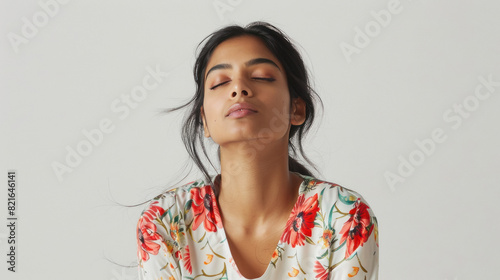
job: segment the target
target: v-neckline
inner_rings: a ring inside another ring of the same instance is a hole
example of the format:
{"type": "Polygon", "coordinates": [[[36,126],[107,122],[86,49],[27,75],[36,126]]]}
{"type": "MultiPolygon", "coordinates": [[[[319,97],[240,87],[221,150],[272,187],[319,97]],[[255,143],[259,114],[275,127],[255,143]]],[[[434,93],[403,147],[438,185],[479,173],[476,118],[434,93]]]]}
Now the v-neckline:
{"type": "MultiPolygon", "coordinates": [[[[232,255],[231,250],[224,227],[222,220],[221,221],[222,227],[217,229],[222,236],[222,240],[227,241],[223,244],[225,252],[226,250],[228,255],[228,260],[231,264],[229,269],[233,269],[241,278],[243,280],[264,280],[272,270],[272,256],[269,261],[266,269],[262,275],[256,278],[247,278],[241,274],[237,265],[232,255]]],[[[288,216],[287,223],[290,218],[303,190],[304,190],[308,176],[298,173],[299,172],[289,171],[299,176],[302,180],[298,188],[298,195],[296,200],[288,216]]],[[[281,239],[286,230],[286,224],[275,247],[276,251],[281,243],[281,239]]],[[[215,206],[218,212],[222,215],[219,205],[218,198],[216,195],[216,202],[215,206]]],[[[212,175],[212,181],[215,185],[215,180],[220,178],[220,174],[212,175]]],[[[215,190],[212,190],[214,193],[215,195],[215,190]]]]}

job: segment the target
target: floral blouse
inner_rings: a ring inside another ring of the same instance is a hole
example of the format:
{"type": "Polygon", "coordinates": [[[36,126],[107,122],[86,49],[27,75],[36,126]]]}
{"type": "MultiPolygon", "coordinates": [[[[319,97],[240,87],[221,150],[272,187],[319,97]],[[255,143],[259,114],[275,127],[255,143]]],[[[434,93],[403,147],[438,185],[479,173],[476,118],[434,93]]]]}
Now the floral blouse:
{"type": "MultiPolygon", "coordinates": [[[[296,173],[303,178],[299,191],[299,195],[265,273],[257,279],[297,279],[374,280],[378,279],[378,266],[379,256],[377,220],[372,210],[360,194],[339,185],[296,173]]],[[[157,279],[170,280],[193,279],[212,279],[245,280],[231,255],[214,191],[202,178],[156,196],[142,212],[137,225],[138,263],[139,279],[157,279]]]]}

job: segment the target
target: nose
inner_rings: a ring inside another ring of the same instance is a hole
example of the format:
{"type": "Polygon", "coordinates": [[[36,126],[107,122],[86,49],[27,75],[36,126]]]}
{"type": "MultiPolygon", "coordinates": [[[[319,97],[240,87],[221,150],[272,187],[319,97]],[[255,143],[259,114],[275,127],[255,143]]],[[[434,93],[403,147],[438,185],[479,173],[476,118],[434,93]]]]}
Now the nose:
{"type": "MultiPolygon", "coordinates": [[[[249,94],[247,90],[242,90],[240,95],[246,96],[250,95],[249,94]]],[[[238,95],[237,91],[233,91],[231,95],[231,97],[236,97],[238,95]]]]}
{"type": "Polygon", "coordinates": [[[234,98],[238,97],[238,95],[241,95],[247,97],[251,97],[253,94],[251,89],[244,80],[240,78],[239,80],[234,81],[233,86],[231,93],[231,97],[234,98]]]}

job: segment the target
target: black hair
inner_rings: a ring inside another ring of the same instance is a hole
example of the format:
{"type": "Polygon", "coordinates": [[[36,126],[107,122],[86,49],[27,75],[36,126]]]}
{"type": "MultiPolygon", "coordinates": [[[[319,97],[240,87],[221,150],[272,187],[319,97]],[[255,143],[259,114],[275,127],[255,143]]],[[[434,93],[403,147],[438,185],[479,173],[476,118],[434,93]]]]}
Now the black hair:
{"type": "MultiPolygon", "coordinates": [[[[163,113],[168,113],[191,105],[190,110],[183,121],[182,140],[191,158],[203,174],[206,181],[213,185],[210,175],[199,156],[200,148],[210,164],[216,169],[210,160],[205,147],[202,118],[200,110],[204,100],[204,88],[206,67],[211,56],[218,45],[231,38],[246,35],[254,36],[262,40],[265,45],[279,61],[283,67],[286,75],[290,96],[290,108],[292,108],[292,98],[300,98],[305,102],[306,114],[304,123],[298,126],[292,125],[290,129],[288,144],[289,144],[289,170],[295,172],[306,175],[313,176],[310,170],[300,163],[296,158],[297,152],[294,140],[297,144],[301,156],[316,170],[315,165],[308,159],[303,150],[302,139],[311,126],[315,117],[314,97],[318,99],[322,104],[321,99],[311,87],[308,74],[301,55],[288,37],[280,29],[268,23],[259,21],[251,23],[244,27],[236,25],[227,26],[212,33],[201,41],[197,49],[202,47],[197,56],[193,71],[196,88],[195,95],[185,104],[175,108],[165,109],[163,113]]],[[[220,147],[218,147],[218,159],[220,163],[220,147]]]]}

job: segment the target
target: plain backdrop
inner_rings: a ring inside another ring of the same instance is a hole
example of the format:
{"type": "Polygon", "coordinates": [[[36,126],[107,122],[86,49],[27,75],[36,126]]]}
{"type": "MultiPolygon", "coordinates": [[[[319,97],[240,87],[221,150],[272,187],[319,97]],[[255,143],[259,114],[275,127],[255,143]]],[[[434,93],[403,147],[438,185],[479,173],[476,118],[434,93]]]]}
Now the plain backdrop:
{"type": "MultiPolygon", "coordinates": [[[[137,279],[137,269],[120,267],[136,264],[136,224],[143,207],[123,207],[146,201],[178,181],[189,182],[201,176],[196,169],[186,169],[189,158],[180,137],[180,126],[185,110],[169,114],[158,114],[163,109],[183,104],[191,98],[195,88],[192,71],[197,43],[221,26],[265,20],[279,27],[295,41],[303,56],[325,108],[305,140],[305,152],[319,168],[319,177],[357,191],[366,198],[378,218],[380,251],[380,280],[418,279],[493,279],[497,278],[499,217],[500,141],[500,4],[496,1],[405,0],[343,1],[246,1],[239,0],[191,1],[154,0],[144,1],[48,0],[30,1],[2,0],[0,6],[0,93],[0,165],[0,219],[7,225],[7,171],[17,170],[17,273],[8,272],[6,260],[0,266],[0,279],[137,279]],[[152,70],[168,74],[156,75],[156,87],[141,93],[140,86],[152,70]],[[103,129],[102,138],[95,136],[97,129],[103,129]],[[72,151],[85,153],[79,160],[72,151]],[[96,137],[92,144],[85,133],[96,137]]],[[[0,229],[0,259],[7,260],[9,229],[4,225],[0,229]]]]}

